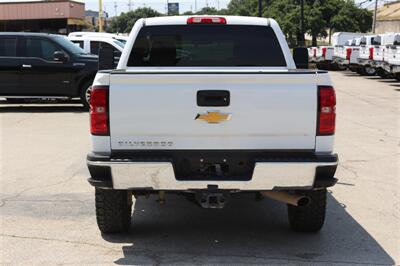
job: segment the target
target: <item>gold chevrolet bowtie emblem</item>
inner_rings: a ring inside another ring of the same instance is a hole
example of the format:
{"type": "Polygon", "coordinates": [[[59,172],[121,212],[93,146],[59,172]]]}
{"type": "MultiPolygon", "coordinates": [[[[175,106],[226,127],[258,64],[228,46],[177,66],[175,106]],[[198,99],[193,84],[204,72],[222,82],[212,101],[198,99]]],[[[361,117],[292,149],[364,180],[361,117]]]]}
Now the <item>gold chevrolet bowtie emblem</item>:
{"type": "Polygon", "coordinates": [[[209,123],[219,123],[221,122],[230,120],[230,114],[227,114],[221,113],[217,111],[210,111],[212,112],[207,112],[207,114],[197,114],[195,120],[201,120],[205,121],[209,123]]]}

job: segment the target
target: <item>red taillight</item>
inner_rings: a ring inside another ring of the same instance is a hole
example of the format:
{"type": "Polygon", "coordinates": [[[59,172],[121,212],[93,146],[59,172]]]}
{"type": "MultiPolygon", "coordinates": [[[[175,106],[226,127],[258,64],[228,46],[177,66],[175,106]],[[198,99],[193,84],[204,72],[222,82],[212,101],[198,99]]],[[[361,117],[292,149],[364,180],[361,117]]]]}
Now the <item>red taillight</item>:
{"type": "Polygon", "coordinates": [[[223,17],[212,17],[206,16],[208,17],[191,17],[187,19],[187,24],[226,24],[226,19],[223,17]]]}
{"type": "Polygon", "coordinates": [[[373,60],[373,57],[374,49],[375,48],[371,47],[369,49],[369,59],[372,60],[373,60]]]}
{"type": "Polygon", "coordinates": [[[326,56],[327,48],[322,48],[322,55],[325,59],[326,56]]]}
{"type": "Polygon", "coordinates": [[[319,102],[318,117],[318,131],[317,135],[333,135],[335,132],[336,108],[336,98],[334,88],[329,86],[319,86],[318,89],[319,102]]]}
{"type": "Polygon", "coordinates": [[[350,60],[351,55],[352,51],[352,49],[351,48],[347,48],[346,51],[346,59],[349,60],[350,60]]]}
{"type": "Polygon", "coordinates": [[[316,51],[317,53],[316,49],[313,49],[313,57],[316,57],[316,51]]]}
{"type": "Polygon", "coordinates": [[[91,134],[96,135],[109,135],[108,111],[108,97],[109,91],[108,86],[93,86],[92,89],[90,99],[90,116],[91,134]]]}

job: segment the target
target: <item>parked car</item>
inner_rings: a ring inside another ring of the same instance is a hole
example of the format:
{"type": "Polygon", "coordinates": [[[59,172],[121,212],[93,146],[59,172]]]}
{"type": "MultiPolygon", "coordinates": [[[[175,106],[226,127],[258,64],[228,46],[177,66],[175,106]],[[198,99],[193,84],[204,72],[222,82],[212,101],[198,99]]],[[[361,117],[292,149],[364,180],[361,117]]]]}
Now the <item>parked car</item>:
{"type": "MultiPolygon", "coordinates": [[[[131,225],[132,194],[136,197],[157,194],[162,202],[166,193],[174,193],[191,199],[204,208],[223,208],[228,202],[231,194],[245,192],[273,198],[288,204],[288,219],[293,230],[311,232],[320,230],[324,222],[326,210],[327,188],[337,183],[334,177],[338,162],[337,155],[332,152],[335,129],[335,92],[327,71],[296,69],[296,65],[307,65],[307,50],[296,48],[293,58],[282,31],[275,20],[265,18],[230,16],[181,16],[138,19],[134,26],[120,60],[117,69],[99,71],[93,84],[90,113],[92,149],[86,158],[91,177],[88,182],[95,187],[96,216],[99,229],[104,233],[126,232],[131,225]]],[[[100,64],[111,61],[101,55],[100,64]]]]}
{"type": "Polygon", "coordinates": [[[70,33],[69,33],[68,37],[82,37],[86,36],[101,37],[116,39],[117,40],[124,44],[125,44],[129,37],[118,34],[107,33],[101,32],[72,32],[70,33]]]}
{"type": "Polygon", "coordinates": [[[43,33],[38,33],[2,32],[0,36],[0,97],[5,97],[10,102],[23,98],[67,98],[80,97],[84,105],[88,107],[88,103],[90,96],[90,88],[97,71],[98,63],[98,57],[87,53],[63,36],[43,33]]]}
{"type": "Polygon", "coordinates": [[[393,74],[396,78],[398,80],[400,80],[400,33],[396,33],[393,37],[393,44],[390,44],[386,46],[386,51],[384,57],[384,63],[383,67],[386,72],[393,74]]]}

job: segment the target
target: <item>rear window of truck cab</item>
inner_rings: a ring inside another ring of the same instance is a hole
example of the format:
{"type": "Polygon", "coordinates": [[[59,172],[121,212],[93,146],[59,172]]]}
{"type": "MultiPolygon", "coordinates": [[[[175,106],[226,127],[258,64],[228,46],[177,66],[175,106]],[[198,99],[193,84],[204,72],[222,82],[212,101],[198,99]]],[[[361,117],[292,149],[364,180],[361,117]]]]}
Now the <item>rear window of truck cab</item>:
{"type": "Polygon", "coordinates": [[[277,38],[272,28],[265,26],[235,25],[165,25],[161,26],[145,26],[139,32],[128,60],[128,66],[135,67],[157,67],[161,66],[170,67],[178,67],[225,66],[232,67],[239,66],[286,67],[286,62],[283,53],[277,38]]]}

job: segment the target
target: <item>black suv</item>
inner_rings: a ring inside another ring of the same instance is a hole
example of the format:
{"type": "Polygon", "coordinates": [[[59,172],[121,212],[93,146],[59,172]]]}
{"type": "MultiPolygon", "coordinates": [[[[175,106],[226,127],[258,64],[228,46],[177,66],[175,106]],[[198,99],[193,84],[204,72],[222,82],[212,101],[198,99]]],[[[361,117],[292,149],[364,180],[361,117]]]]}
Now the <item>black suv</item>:
{"type": "Polygon", "coordinates": [[[65,36],[40,33],[14,33],[4,32],[0,34],[0,97],[4,97],[11,102],[15,101],[19,98],[67,98],[80,97],[83,103],[87,108],[90,95],[90,88],[98,68],[98,56],[87,54],[79,47],[71,42],[65,36]]]}

